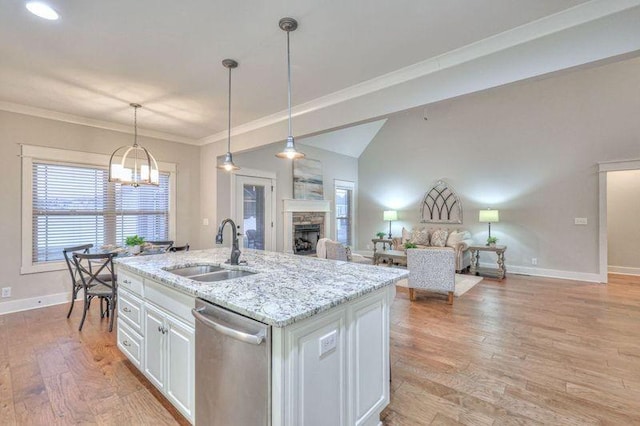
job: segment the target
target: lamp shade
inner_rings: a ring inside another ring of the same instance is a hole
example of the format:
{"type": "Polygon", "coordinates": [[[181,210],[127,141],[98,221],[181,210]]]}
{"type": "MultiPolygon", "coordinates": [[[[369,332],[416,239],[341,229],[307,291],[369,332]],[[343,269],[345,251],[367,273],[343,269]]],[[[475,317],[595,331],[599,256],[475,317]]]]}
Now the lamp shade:
{"type": "Polygon", "coordinates": [[[394,221],[398,220],[397,211],[384,211],[383,216],[383,220],[388,221],[394,221]]]}
{"type": "Polygon", "coordinates": [[[495,210],[487,209],[485,210],[480,210],[479,213],[479,222],[486,223],[498,223],[499,221],[499,210],[495,210]]]}

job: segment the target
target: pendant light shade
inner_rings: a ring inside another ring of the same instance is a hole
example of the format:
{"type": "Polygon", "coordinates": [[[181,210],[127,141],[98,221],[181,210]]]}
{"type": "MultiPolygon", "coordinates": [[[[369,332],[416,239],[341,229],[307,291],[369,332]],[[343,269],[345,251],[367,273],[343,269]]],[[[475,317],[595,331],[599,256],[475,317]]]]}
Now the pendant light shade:
{"type": "Polygon", "coordinates": [[[137,109],[142,107],[140,104],[132,103],[130,105],[134,110],[134,142],[132,146],[123,146],[119,148],[111,155],[109,163],[109,182],[114,182],[126,185],[137,187],[141,185],[148,185],[159,186],[159,171],[157,163],[154,157],[148,150],[137,143],[137,109]]]}
{"type": "Polygon", "coordinates": [[[217,166],[218,169],[222,169],[228,172],[241,169],[234,164],[230,148],[231,138],[231,70],[238,67],[238,62],[232,59],[226,59],[222,61],[222,65],[229,70],[228,87],[228,140],[227,147],[228,149],[224,159],[223,163],[217,166]]]}
{"type": "Polygon", "coordinates": [[[300,159],[305,157],[305,154],[296,150],[294,138],[292,134],[291,103],[291,72],[290,49],[290,32],[297,30],[298,24],[296,20],[287,16],[279,21],[279,27],[287,33],[287,59],[288,81],[288,136],[284,150],[276,155],[278,158],[291,159],[300,159]]]}

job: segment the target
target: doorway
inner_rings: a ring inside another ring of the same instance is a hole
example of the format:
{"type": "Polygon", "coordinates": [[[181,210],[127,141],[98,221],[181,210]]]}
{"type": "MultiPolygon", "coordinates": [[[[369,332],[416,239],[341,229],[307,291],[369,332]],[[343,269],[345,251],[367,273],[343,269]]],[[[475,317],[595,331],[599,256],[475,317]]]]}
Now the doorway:
{"type": "Polygon", "coordinates": [[[640,160],[629,160],[623,161],[604,162],[598,164],[599,180],[599,261],[600,265],[599,269],[600,281],[604,283],[608,283],[609,261],[609,217],[608,206],[609,202],[608,185],[610,178],[614,176],[611,173],[625,171],[640,171],[640,160]]]}
{"type": "Polygon", "coordinates": [[[275,250],[275,238],[274,208],[275,178],[251,175],[235,175],[232,179],[232,193],[235,197],[233,216],[240,228],[240,243],[243,248],[262,250],[275,250]]]}

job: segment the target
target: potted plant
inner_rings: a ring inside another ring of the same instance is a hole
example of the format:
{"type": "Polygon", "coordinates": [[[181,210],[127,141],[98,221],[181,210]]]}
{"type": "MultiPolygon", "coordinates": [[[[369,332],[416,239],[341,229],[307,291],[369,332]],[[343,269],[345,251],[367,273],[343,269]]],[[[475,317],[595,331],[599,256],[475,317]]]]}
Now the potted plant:
{"type": "Polygon", "coordinates": [[[125,241],[125,245],[128,247],[131,254],[136,254],[140,253],[141,249],[141,246],[144,242],[144,238],[137,235],[133,235],[135,236],[130,236],[126,237],[125,241]]]}
{"type": "Polygon", "coordinates": [[[386,235],[385,232],[377,232],[376,235],[379,239],[383,239],[385,236],[386,235]]]}
{"type": "Polygon", "coordinates": [[[487,245],[491,247],[495,247],[498,240],[496,237],[488,237],[487,240],[487,245]]]}
{"type": "Polygon", "coordinates": [[[405,243],[404,244],[404,245],[405,253],[407,249],[412,249],[417,248],[417,245],[411,242],[407,242],[405,243]]]}

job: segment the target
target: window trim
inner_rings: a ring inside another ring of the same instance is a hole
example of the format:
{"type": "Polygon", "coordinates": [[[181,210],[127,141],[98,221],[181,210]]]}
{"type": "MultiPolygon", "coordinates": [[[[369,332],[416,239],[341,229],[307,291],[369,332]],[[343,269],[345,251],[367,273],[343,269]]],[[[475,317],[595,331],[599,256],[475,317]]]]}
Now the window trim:
{"type": "MultiPolygon", "coordinates": [[[[334,206],[336,206],[336,189],[344,189],[352,191],[351,204],[351,247],[355,249],[357,246],[356,234],[357,235],[356,227],[357,209],[357,190],[355,182],[336,179],[334,179],[334,206]]],[[[333,215],[334,240],[338,242],[337,227],[337,206],[333,215]]]]}
{"type": "MultiPolygon", "coordinates": [[[[65,261],[34,264],[32,259],[33,229],[33,194],[32,189],[33,179],[32,172],[34,160],[56,163],[75,165],[104,167],[109,164],[110,155],[31,145],[21,144],[22,169],[21,208],[21,231],[21,275],[61,270],[66,268],[65,261]]],[[[158,162],[159,170],[169,174],[169,239],[175,240],[176,228],[176,175],[177,165],[174,163],[158,162]]]]}

